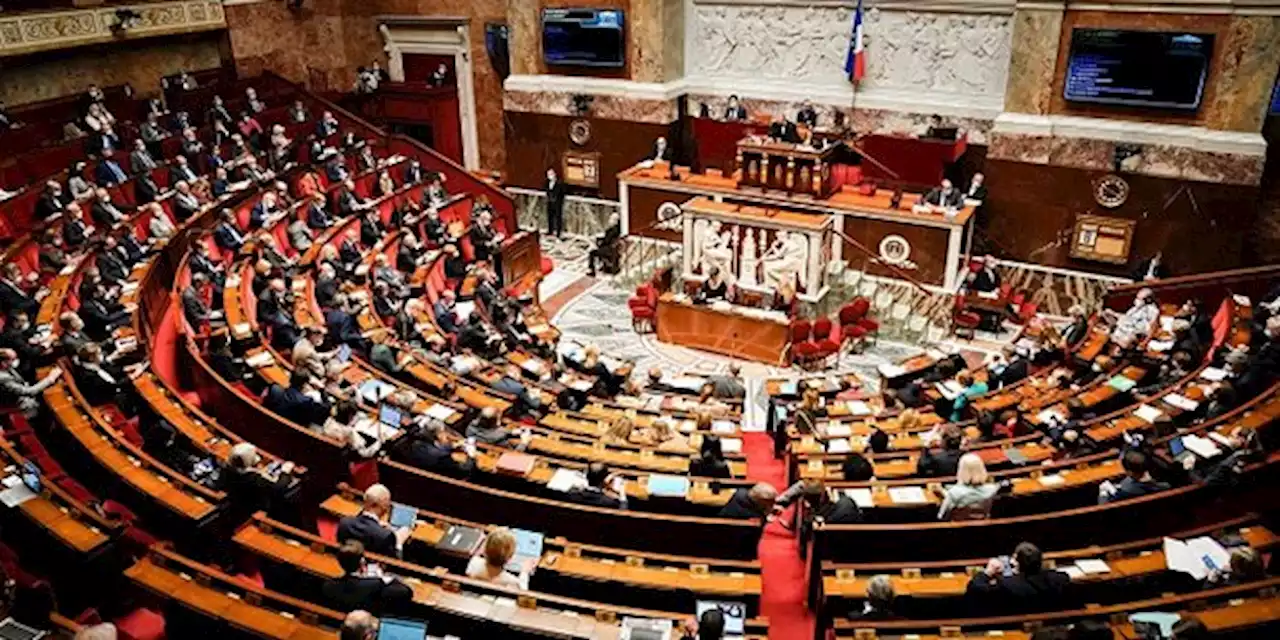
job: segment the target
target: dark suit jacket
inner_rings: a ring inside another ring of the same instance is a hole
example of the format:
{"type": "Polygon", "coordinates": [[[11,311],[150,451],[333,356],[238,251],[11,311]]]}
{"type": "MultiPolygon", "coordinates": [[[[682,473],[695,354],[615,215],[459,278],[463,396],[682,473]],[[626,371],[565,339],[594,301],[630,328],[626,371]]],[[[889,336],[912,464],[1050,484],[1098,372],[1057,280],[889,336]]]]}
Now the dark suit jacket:
{"type": "Polygon", "coordinates": [[[14,311],[21,310],[27,312],[30,318],[35,318],[39,305],[34,299],[16,286],[6,280],[0,282],[0,306],[12,313],[14,311]]]}
{"type": "Polygon", "coordinates": [[[326,210],[324,208],[313,203],[308,209],[307,216],[307,223],[310,228],[315,229],[325,229],[332,223],[326,210]]]}
{"type": "Polygon", "coordinates": [[[419,440],[415,440],[408,445],[405,454],[407,461],[419,468],[453,477],[464,477],[468,475],[474,465],[469,462],[460,463],[452,458],[452,448],[419,440]]]}
{"type": "Polygon", "coordinates": [[[969,189],[964,192],[964,197],[975,199],[973,200],[985,201],[988,191],[986,184],[979,185],[971,194],[969,189]]]}
{"type": "Polygon", "coordinates": [[[930,449],[922,454],[918,461],[916,475],[924,477],[946,477],[955,475],[960,457],[963,455],[963,451],[944,449],[930,449]]]}
{"type": "Polygon", "coordinates": [[[480,260],[489,261],[495,249],[494,244],[496,233],[491,227],[483,227],[479,225],[473,225],[469,233],[476,260],[480,260]]]}
{"type": "Polygon", "coordinates": [[[341,343],[350,343],[359,341],[363,338],[358,324],[352,315],[338,309],[326,309],[324,315],[327,329],[332,340],[341,343]]]}
{"type": "Polygon", "coordinates": [[[37,218],[42,219],[46,218],[62,210],[64,206],[64,202],[50,193],[45,191],[38,199],[35,205],[35,213],[37,218]]]}
{"type": "Polygon", "coordinates": [[[926,204],[952,207],[958,207],[962,205],[964,196],[960,190],[953,188],[950,194],[945,197],[940,187],[935,187],[926,194],[924,201],[926,204]]]}
{"type": "Polygon", "coordinates": [[[99,163],[95,170],[95,181],[100,185],[105,186],[109,186],[121,183],[127,179],[127,175],[117,162],[113,160],[104,160],[99,163]]]}
{"type": "Polygon", "coordinates": [[[688,469],[688,475],[697,477],[720,478],[728,478],[732,477],[732,473],[727,461],[722,460],[718,461],[709,460],[698,457],[690,461],[688,469]]]}
{"type": "Polygon", "coordinates": [[[1022,614],[1072,608],[1070,597],[1071,580],[1067,574],[1053,569],[1029,576],[1015,575],[1008,577],[991,578],[982,573],[974,574],[967,587],[966,597],[973,599],[984,612],[1004,614],[1022,614]]]}
{"type": "Polygon", "coordinates": [[[393,530],[384,526],[373,518],[365,514],[356,515],[342,518],[339,522],[336,536],[340,544],[352,539],[360,541],[364,546],[367,553],[371,553],[393,557],[398,557],[398,553],[395,534],[393,530]]]}
{"type": "Polygon", "coordinates": [[[81,219],[69,217],[63,224],[62,233],[65,244],[69,247],[77,247],[83,244],[87,238],[86,227],[81,219]]]}
{"type": "Polygon", "coordinates": [[[415,168],[414,166],[410,165],[404,170],[402,183],[406,185],[421,183],[425,178],[425,172],[420,166],[415,168]]]}
{"type": "Polygon", "coordinates": [[[181,294],[183,310],[189,323],[196,329],[208,321],[210,316],[210,310],[199,293],[193,287],[186,287],[181,294]]]}
{"type": "Polygon", "coordinates": [[[263,403],[264,407],[287,419],[304,426],[321,423],[330,412],[327,406],[312,399],[296,389],[272,384],[263,403]]]}
{"type": "MultiPolygon", "coordinates": [[[[1140,282],[1144,280],[1151,267],[1152,258],[1148,258],[1139,263],[1131,274],[1132,279],[1140,282]]],[[[1163,261],[1155,267],[1155,278],[1162,279],[1169,277],[1169,271],[1163,261]]]]}
{"type": "Polygon", "coordinates": [[[402,612],[411,604],[413,595],[410,587],[394,577],[388,582],[382,578],[345,575],[340,578],[328,581],[322,586],[322,592],[328,604],[338,611],[347,612],[358,609],[365,610],[375,615],[402,612]]]}
{"type": "Polygon", "coordinates": [[[170,186],[175,185],[179,181],[186,181],[190,183],[194,182],[198,176],[191,169],[189,164],[184,170],[175,164],[168,172],[168,182],[170,186]]]}
{"type": "Polygon", "coordinates": [[[611,508],[619,508],[622,506],[620,501],[606,494],[600,489],[592,487],[587,487],[583,488],[576,488],[566,493],[566,497],[569,501],[592,506],[611,508]]]}
{"type": "Polygon", "coordinates": [[[1001,373],[999,377],[999,383],[1001,387],[1017,382],[1027,377],[1029,371],[1030,363],[1024,358],[1019,357],[1010,362],[1001,373]]]}
{"type": "Polygon", "coordinates": [[[119,282],[128,277],[129,271],[118,252],[114,251],[107,252],[103,250],[96,259],[95,264],[103,277],[110,282],[119,282]]]}
{"type": "Polygon", "coordinates": [[[749,497],[749,489],[745,488],[739,488],[734,493],[729,502],[718,512],[717,517],[724,518],[744,519],[759,518],[764,517],[755,502],[749,497]]]}
{"type": "Polygon", "coordinates": [[[984,268],[976,273],[971,287],[976,291],[989,292],[999,289],[1001,282],[1001,278],[999,273],[993,269],[988,269],[984,268]]]}
{"type": "Polygon", "coordinates": [[[223,223],[216,228],[214,234],[215,243],[221,248],[225,250],[234,252],[239,250],[243,244],[244,238],[242,233],[237,229],[231,228],[229,224],[223,223]]]}
{"type": "MultiPolygon", "coordinates": [[[[96,224],[106,228],[116,223],[116,219],[112,212],[107,209],[106,203],[96,200],[90,209],[91,218],[96,224]]],[[[123,214],[125,212],[119,211],[123,214]]]]}
{"type": "Polygon", "coordinates": [[[724,118],[726,120],[743,120],[747,119],[747,113],[745,108],[740,105],[736,108],[726,107],[724,118]]]}
{"type": "Polygon", "coordinates": [[[442,303],[438,301],[434,306],[433,314],[436,322],[442,331],[452,334],[458,332],[457,316],[453,309],[448,308],[442,303]]]}
{"type": "Polygon", "coordinates": [[[547,203],[548,211],[552,211],[558,213],[562,213],[566,191],[565,185],[562,180],[557,179],[553,187],[548,180],[544,185],[544,191],[547,197],[547,203]]]}
{"type": "Polygon", "coordinates": [[[810,107],[799,111],[796,116],[796,122],[799,124],[804,124],[810,127],[816,126],[818,117],[816,111],[810,107]]]}
{"type": "Polygon", "coordinates": [[[156,201],[160,191],[159,187],[149,175],[145,174],[135,179],[135,200],[138,205],[148,204],[156,201]]]}
{"type": "Polygon", "coordinates": [[[787,142],[794,143],[799,142],[799,134],[795,123],[785,120],[770,124],[769,133],[770,137],[787,142]]]}

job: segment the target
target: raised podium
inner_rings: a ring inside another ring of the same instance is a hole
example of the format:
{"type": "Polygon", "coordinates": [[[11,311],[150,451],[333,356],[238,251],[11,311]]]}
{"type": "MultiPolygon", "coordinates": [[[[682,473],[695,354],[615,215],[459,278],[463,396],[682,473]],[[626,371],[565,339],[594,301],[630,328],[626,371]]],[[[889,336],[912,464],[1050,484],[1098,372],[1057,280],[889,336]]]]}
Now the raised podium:
{"type": "Polygon", "coordinates": [[[781,142],[758,136],[749,136],[740,140],[737,145],[736,164],[739,186],[824,199],[831,195],[837,187],[832,175],[832,160],[840,148],[840,144],[830,144],[820,149],[804,144],[781,142]]]}

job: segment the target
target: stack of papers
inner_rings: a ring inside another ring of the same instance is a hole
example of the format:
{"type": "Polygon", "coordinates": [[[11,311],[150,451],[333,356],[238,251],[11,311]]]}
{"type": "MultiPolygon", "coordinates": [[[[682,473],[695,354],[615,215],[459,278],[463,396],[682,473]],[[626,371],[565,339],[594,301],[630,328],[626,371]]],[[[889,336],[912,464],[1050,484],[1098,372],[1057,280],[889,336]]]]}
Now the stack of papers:
{"type": "Polygon", "coordinates": [[[721,448],[724,453],[741,453],[742,449],[742,440],[735,438],[727,438],[721,440],[721,448]]]}
{"type": "Polygon", "coordinates": [[[1215,540],[1207,536],[1203,536],[1185,541],[1165,537],[1162,544],[1168,570],[1184,572],[1199,580],[1205,579],[1211,570],[1224,569],[1229,566],[1230,558],[1229,553],[1215,540]]]}
{"type": "Polygon", "coordinates": [[[891,487],[887,490],[892,501],[897,504],[922,504],[928,502],[922,487],[891,487]]]}
{"type": "Polygon", "coordinates": [[[737,425],[733,422],[728,420],[716,420],[712,422],[711,427],[712,432],[718,434],[732,434],[737,432],[737,425]]]}
{"type": "Polygon", "coordinates": [[[1211,458],[1216,457],[1222,454],[1222,450],[1213,440],[1194,434],[1189,434],[1182,437],[1182,442],[1186,449],[1203,458],[1211,458]]]}
{"type": "Polygon", "coordinates": [[[272,364],[274,360],[270,352],[264,350],[245,359],[245,364],[253,368],[260,368],[272,364]]]}
{"type": "Polygon", "coordinates": [[[899,365],[893,364],[882,364],[877,367],[878,372],[885,378],[894,378],[902,375],[906,373],[905,368],[899,365]]]}
{"type": "Polygon", "coordinates": [[[1139,418],[1149,423],[1153,423],[1163,415],[1162,411],[1145,404],[1138,407],[1135,411],[1135,415],[1139,418]]]}
{"type": "Polygon", "coordinates": [[[861,508],[869,508],[874,507],[874,502],[871,489],[867,488],[850,488],[843,491],[848,496],[861,508]]]}
{"type": "Polygon", "coordinates": [[[395,390],[395,387],[379,380],[370,379],[361,384],[359,390],[360,396],[370,404],[377,404],[383,399],[390,396],[395,390]]]}
{"type": "Polygon", "coordinates": [[[542,375],[544,368],[543,363],[539,360],[531,358],[523,361],[520,365],[522,369],[537,376],[542,375]]]}
{"type": "Polygon", "coordinates": [[[1200,376],[1202,378],[1214,382],[1220,382],[1226,378],[1227,372],[1223,369],[1215,367],[1206,367],[1201,371],[1200,376]]]}
{"type": "Polygon", "coordinates": [[[826,449],[827,453],[836,454],[842,454],[851,452],[852,448],[848,439],[844,438],[839,438],[826,441],[826,449]]]}
{"type": "Polygon", "coordinates": [[[936,390],[948,400],[953,400],[965,390],[957,382],[949,380],[947,381],[935,384],[936,390]]]}
{"type": "Polygon", "coordinates": [[[852,429],[850,425],[843,423],[833,423],[827,422],[824,426],[822,430],[828,438],[843,438],[852,435],[852,429]]]}
{"type": "Polygon", "coordinates": [[[447,406],[439,404],[433,404],[425,411],[425,415],[430,418],[444,422],[446,422],[456,414],[455,410],[447,406]]]}
{"type": "Polygon", "coordinates": [[[1170,405],[1186,411],[1195,411],[1198,407],[1200,403],[1179,394],[1171,394],[1165,396],[1163,400],[1170,405]]]}
{"type": "Polygon", "coordinates": [[[1164,352],[1169,350],[1174,346],[1174,342],[1171,340],[1150,340],[1147,345],[1148,351],[1159,352],[1164,352]]]}
{"type": "Polygon", "coordinates": [[[547,488],[555,491],[568,492],[576,488],[585,487],[587,483],[585,475],[578,471],[566,468],[558,468],[550,479],[547,484],[547,488]]]}
{"type": "Polygon", "coordinates": [[[859,416],[870,415],[872,412],[871,408],[864,402],[855,400],[847,402],[846,405],[850,413],[855,416],[859,416]]]}
{"type": "Polygon", "coordinates": [[[1037,420],[1042,424],[1060,424],[1066,422],[1065,418],[1058,410],[1050,408],[1040,411],[1037,415],[1037,420]]]}
{"type": "Polygon", "coordinates": [[[1065,484],[1065,478],[1060,474],[1046,474],[1040,476],[1038,480],[1040,484],[1046,487],[1053,487],[1065,484]]]}
{"type": "Polygon", "coordinates": [[[669,386],[678,389],[694,392],[699,392],[705,383],[705,379],[694,376],[678,376],[668,379],[662,381],[669,386]]]}

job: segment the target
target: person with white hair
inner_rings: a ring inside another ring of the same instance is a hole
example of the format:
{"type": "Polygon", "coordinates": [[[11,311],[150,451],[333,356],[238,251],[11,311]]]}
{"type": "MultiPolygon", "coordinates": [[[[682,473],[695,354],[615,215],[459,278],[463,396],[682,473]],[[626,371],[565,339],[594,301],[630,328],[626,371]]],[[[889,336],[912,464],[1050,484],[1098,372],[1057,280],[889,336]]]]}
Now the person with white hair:
{"type": "Polygon", "coordinates": [[[118,637],[118,632],[116,627],[113,623],[107,622],[84,627],[77,631],[73,640],[116,640],[118,637]]]}
{"type": "Polygon", "coordinates": [[[16,350],[4,348],[0,350],[0,407],[17,407],[28,418],[33,418],[38,414],[40,407],[39,399],[44,391],[55,383],[61,375],[61,368],[54,367],[39,381],[34,384],[27,383],[20,372],[21,363],[16,350]]]}
{"type": "Polygon", "coordinates": [[[992,481],[981,457],[974,453],[966,453],[960,458],[956,474],[956,483],[947,487],[943,492],[943,500],[937,515],[939,520],[948,519],[954,511],[961,510],[968,514],[989,514],[992,503],[1002,485],[992,481]]]}
{"type": "Polygon", "coordinates": [[[1133,304],[1124,314],[1119,316],[1111,333],[1112,341],[1124,347],[1132,346],[1134,340],[1141,336],[1151,335],[1152,326],[1160,316],[1160,309],[1153,292],[1150,288],[1143,288],[1136,294],[1133,304]]]}
{"type": "Polygon", "coordinates": [[[863,610],[854,614],[852,618],[859,620],[889,620],[898,618],[893,611],[893,605],[896,594],[891,578],[887,575],[882,574],[871,577],[866,586],[866,597],[863,610]]]}
{"type": "Polygon", "coordinates": [[[353,539],[362,543],[368,552],[393,557],[399,557],[405,542],[409,538],[410,531],[408,527],[393,528],[390,524],[392,503],[390,491],[384,484],[374,484],[366,489],[363,497],[362,510],[356,515],[342,518],[338,523],[337,538],[339,544],[353,539]]]}
{"type": "Polygon", "coordinates": [[[295,486],[294,463],[285,461],[277,465],[264,465],[264,460],[254,444],[241,442],[232,446],[223,475],[224,489],[234,505],[250,512],[261,511],[273,513],[288,501],[287,493],[295,486]]]}
{"type": "Polygon", "coordinates": [[[378,634],[380,625],[379,620],[367,611],[361,610],[354,610],[347,614],[340,631],[339,640],[375,640],[378,634]]]}

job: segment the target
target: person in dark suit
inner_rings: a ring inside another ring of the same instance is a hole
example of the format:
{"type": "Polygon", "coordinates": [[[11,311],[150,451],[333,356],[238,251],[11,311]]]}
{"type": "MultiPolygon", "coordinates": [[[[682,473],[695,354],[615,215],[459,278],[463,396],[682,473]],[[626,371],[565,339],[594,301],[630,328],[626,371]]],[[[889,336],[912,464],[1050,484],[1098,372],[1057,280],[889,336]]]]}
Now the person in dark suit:
{"type": "Polygon", "coordinates": [[[1014,353],[1008,360],[1008,362],[998,376],[997,381],[1000,388],[1013,384],[1024,379],[1029,375],[1030,367],[1030,363],[1028,359],[1020,354],[1014,353]]]}
{"type": "Polygon", "coordinates": [[[409,162],[403,173],[402,182],[405,186],[419,184],[425,181],[426,175],[419,160],[415,158],[409,162]]]}
{"type": "Polygon", "coordinates": [[[234,212],[230,209],[224,208],[219,214],[220,222],[214,232],[214,239],[219,248],[231,252],[238,252],[245,242],[245,238],[239,229],[234,212]]]}
{"type": "Polygon", "coordinates": [[[558,178],[556,172],[553,168],[549,168],[546,173],[547,180],[544,189],[547,201],[548,234],[553,235],[558,238],[563,234],[564,229],[563,212],[565,196],[565,185],[558,178]]]}
{"type": "Polygon", "coordinates": [[[90,214],[95,225],[108,229],[123,221],[127,217],[125,213],[111,201],[109,192],[103,188],[98,188],[95,193],[96,197],[91,207],[90,214]]]}
{"type": "Polygon", "coordinates": [[[511,414],[515,417],[527,415],[540,409],[542,405],[538,394],[531,392],[522,381],[521,367],[515,365],[507,365],[503,376],[493,384],[493,388],[498,391],[515,397],[516,401],[511,408],[511,414]]]}
{"type": "Polygon", "coordinates": [[[369,348],[368,339],[364,337],[355,318],[356,313],[349,299],[343,294],[339,293],[335,297],[333,306],[324,310],[325,324],[331,338],[335,343],[347,345],[357,353],[367,353],[369,348]]]}
{"type": "Polygon", "coordinates": [[[969,291],[986,293],[997,291],[1001,285],[1001,277],[996,268],[995,259],[991,256],[985,256],[981,262],[981,267],[975,271],[971,272],[971,277],[966,277],[966,287],[969,291]]]}
{"type": "Polygon", "coordinates": [[[433,316],[438,327],[444,332],[448,334],[456,334],[459,329],[459,321],[455,310],[455,295],[452,290],[446,289],[441,294],[433,306],[433,316]]]}
{"type": "Polygon", "coordinates": [[[460,450],[456,443],[450,440],[449,433],[442,424],[432,421],[405,448],[404,457],[411,464],[420,469],[458,478],[464,478],[470,475],[475,467],[475,461],[469,457],[464,461],[460,462],[454,458],[454,454],[460,450]]]}
{"type": "Polygon", "coordinates": [[[75,250],[83,246],[88,239],[89,231],[83,219],[82,210],[78,203],[67,204],[62,229],[62,236],[66,247],[75,250]]]}
{"type": "Polygon", "coordinates": [[[724,507],[718,512],[717,518],[748,519],[758,518],[762,520],[771,513],[778,496],[777,490],[771,485],[761,481],[750,488],[740,488],[736,490],[724,507]]]}
{"type": "Polygon", "coordinates": [[[127,181],[128,177],[126,173],[114,159],[114,151],[108,150],[103,150],[101,159],[95,170],[95,181],[102,186],[113,186],[127,181]]]}
{"type": "Polygon", "coordinates": [[[128,377],[122,369],[108,363],[104,360],[101,348],[95,343],[88,343],[78,352],[73,371],[73,377],[81,394],[92,407],[113,403],[121,408],[132,403],[125,401],[124,392],[132,387],[128,377]]]}
{"type": "Polygon", "coordinates": [[[672,152],[668,145],[667,138],[659,136],[655,141],[650,155],[645,160],[651,162],[672,162],[672,152]]]}
{"type": "Polygon", "coordinates": [[[595,277],[597,269],[597,262],[602,270],[611,273],[616,270],[619,257],[619,243],[621,236],[621,230],[620,217],[616,213],[610,215],[609,224],[604,234],[597,239],[596,245],[588,254],[589,276],[595,277]]]}
{"type": "Polygon", "coordinates": [[[36,338],[36,332],[27,314],[21,311],[16,311],[10,315],[0,336],[0,348],[13,350],[17,354],[21,363],[20,372],[28,378],[35,376],[37,362],[48,352],[36,338]]]}
{"type": "Polygon", "coordinates": [[[241,442],[232,447],[223,471],[223,490],[227,493],[230,503],[238,513],[249,514],[258,511],[263,511],[277,518],[290,519],[296,517],[297,478],[293,475],[294,467],[292,462],[284,461],[277,470],[269,471],[256,447],[252,443],[241,442]]]}
{"type": "Polygon", "coordinates": [[[288,386],[272,385],[269,389],[263,402],[264,407],[286,419],[303,426],[322,424],[331,411],[327,405],[308,396],[305,391],[311,380],[310,376],[305,370],[295,369],[291,374],[288,386]]]}
{"type": "Polygon", "coordinates": [[[963,454],[961,447],[963,440],[963,431],[952,423],[943,427],[941,438],[941,448],[929,449],[920,456],[917,465],[916,475],[922,477],[945,477],[954,476],[958,467],[959,459],[963,454]]]}
{"type": "Polygon", "coordinates": [[[1139,282],[1157,280],[1167,278],[1171,275],[1168,268],[1164,265],[1162,251],[1157,251],[1154,255],[1140,262],[1131,274],[1132,279],[1139,282]]]}
{"type": "Polygon", "coordinates": [[[408,528],[393,529],[389,523],[392,507],[391,493],[383,484],[374,484],[366,489],[363,496],[362,510],[358,514],[340,519],[337,530],[337,539],[340,544],[352,540],[358,541],[370,552],[391,557],[399,557],[404,543],[408,538],[410,532],[408,528]]]}
{"type": "Polygon", "coordinates": [[[622,478],[609,473],[608,468],[603,464],[596,461],[588,465],[586,475],[587,485],[575,488],[568,492],[566,497],[571,501],[592,506],[627,509],[627,497],[623,488],[622,478]]]}
{"type": "Polygon", "coordinates": [[[797,124],[803,124],[810,128],[817,127],[818,115],[810,100],[806,99],[802,103],[801,107],[798,111],[795,120],[797,124]]]}
{"type": "Polygon", "coordinates": [[[4,265],[4,276],[0,281],[0,307],[11,312],[20,311],[31,317],[36,317],[39,310],[39,303],[26,290],[23,285],[24,279],[20,268],[15,262],[4,265]]]}
{"type": "Polygon", "coordinates": [[[457,245],[453,243],[443,245],[442,249],[444,256],[444,274],[446,279],[455,281],[460,285],[467,272],[467,265],[457,245]]]}
{"type": "Polygon", "coordinates": [[[1075,345],[1085,338],[1089,330],[1089,319],[1083,306],[1078,305],[1074,305],[1068,310],[1068,314],[1071,318],[1071,322],[1063,332],[1063,338],[1067,345],[1075,345]]]}
{"type": "Polygon", "coordinates": [[[881,574],[871,577],[866,586],[866,597],[861,611],[851,613],[850,618],[857,620],[872,621],[883,621],[899,619],[899,617],[894,611],[895,590],[889,576],[881,574]]]}
{"type": "Polygon", "coordinates": [[[796,143],[800,141],[800,137],[795,123],[789,120],[784,116],[782,119],[771,124],[769,130],[769,137],[776,140],[791,143],[796,143]]]}
{"type": "Polygon", "coordinates": [[[335,116],[329,111],[323,111],[321,119],[317,122],[315,133],[317,138],[322,139],[326,138],[337,132],[339,128],[339,124],[335,116]]]}
{"type": "Polygon", "coordinates": [[[112,236],[108,235],[104,239],[102,248],[97,257],[95,263],[103,277],[113,282],[119,282],[124,280],[128,277],[130,266],[126,264],[122,256],[118,250],[119,246],[117,240],[112,236]]]}
{"type": "Polygon", "coordinates": [[[980,207],[987,197],[987,188],[984,183],[985,177],[983,173],[979,172],[973,175],[969,186],[964,195],[965,199],[978,201],[980,207]]]}
{"type": "Polygon", "coordinates": [[[328,228],[333,222],[326,209],[326,203],[323,193],[317,193],[308,206],[307,213],[307,226],[311,229],[319,231],[328,228]]]}
{"type": "Polygon", "coordinates": [[[34,210],[37,218],[43,220],[61,211],[71,201],[69,197],[64,196],[62,185],[54,179],[46,182],[44,190],[37,200],[34,210]]]}
{"type": "Polygon", "coordinates": [[[927,205],[944,207],[949,208],[958,208],[963,205],[964,195],[954,187],[953,183],[948,179],[943,179],[939,186],[932,189],[924,195],[920,202],[927,205]]]}
{"type": "Polygon", "coordinates": [[[1023,542],[1016,547],[1010,561],[1012,566],[1006,568],[1002,560],[994,558],[989,561],[984,571],[974,574],[967,586],[966,597],[974,602],[982,611],[1004,615],[1025,614],[1056,610],[1071,609],[1071,579],[1065,572],[1043,569],[1041,551],[1031,543],[1023,542]]]}
{"type": "Polygon", "coordinates": [[[115,328],[128,324],[131,319],[131,315],[122,305],[110,299],[104,286],[98,285],[81,295],[81,307],[79,312],[85,321],[85,330],[88,335],[99,341],[108,339],[115,328]]]}
{"type": "Polygon", "coordinates": [[[327,581],[322,587],[322,593],[330,605],[340,611],[366,610],[376,615],[403,612],[411,605],[413,597],[412,589],[397,578],[383,575],[379,572],[372,572],[364,557],[365,546],[356,539],[343,542],[337,553],[338,562],[343,572],[342,577],[327,581]]]}
{"type": "Polygon", "coordinates": [[[221,312],[211,311],[204,299],[209,288],[209,281],[207,276],[201,273],[193,273],[190,283],[183,291],[181,295],[183,311],[188,323],[198,331],[207,324],[221,318],[221,312]]]}
{"type": "Polygon", "coordinates": [[[158,166],[144,140],[140,138],[135,140],[135,146],[134,151],[130,153],[129,164],[131,173],[135,175],[153,170],[158,166]]]}
{"type": "Polygon", "coordinates": [[[697,477],[716,478],[732,478],[732,472],[724,455],[721,440],[717,435],[704,435],[700,446],[699,455],[690,461],[688,469],[688,475],[697,477]]]}
{"type": "Polygon", "coordinates": [[[1131,449],[1124,452],[1121,458],[1121,464],[1126,476],[1116,485],[1105,484],[1100,487],[1098,503],[1103,504],[1134,498],[1169,489],[1169,483],[1155,481],[1151,477],[1151,465],[1146,454],[1136,449],[1131,449]]]}
{"type": "Polygon", "coordinates": [[[174,185],[181,181],[190,183],[194,183],[198,180],[198,176],[192,169],[186,157],[180,155],[174,158],[174,164],[170,167],[168,181],[170,185],[174,185]]]}
{"type": "Polygon", "coordinates": [[[496,263],[497,258],[504,236],[493,227],[491,213],[482,210],[473,220],[469,235],[476,260],[496,263]]]}
{"type": "Polygon", "coordinates": [[[738,95],[730,95],[727,100],[727,104],[724,115],[724,120],[729,121],[743,121],[747,119],[748,115],[746,109],[741,106],[738,95]]]}

